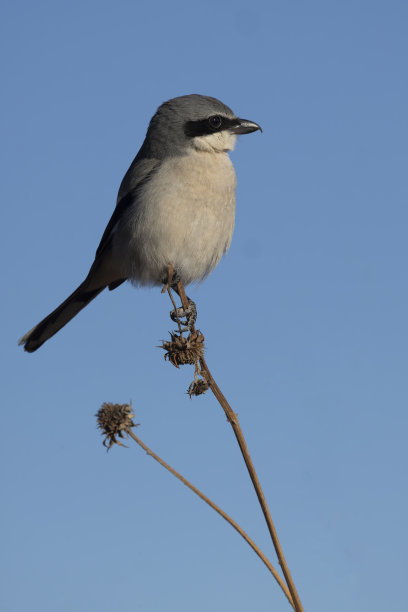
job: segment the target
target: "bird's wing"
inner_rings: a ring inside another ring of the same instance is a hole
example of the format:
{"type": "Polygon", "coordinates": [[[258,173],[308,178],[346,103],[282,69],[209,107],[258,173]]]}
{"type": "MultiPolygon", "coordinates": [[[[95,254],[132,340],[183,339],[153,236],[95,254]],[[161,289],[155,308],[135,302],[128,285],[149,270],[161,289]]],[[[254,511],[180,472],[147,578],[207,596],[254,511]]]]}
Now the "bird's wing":
{"type": "Polygon", "coordinates": [[[116,206],[103,234],[102,238],[96,252],[96,257],[98,257],[109,243],[111,238],[112,231],[128,207],[134,203],[138,191],[143,184],[150,179],[152,175],[159,167],[160,161],[156,159],[145,159],[139,160],[135,158],[121,183],[116,206]]]}

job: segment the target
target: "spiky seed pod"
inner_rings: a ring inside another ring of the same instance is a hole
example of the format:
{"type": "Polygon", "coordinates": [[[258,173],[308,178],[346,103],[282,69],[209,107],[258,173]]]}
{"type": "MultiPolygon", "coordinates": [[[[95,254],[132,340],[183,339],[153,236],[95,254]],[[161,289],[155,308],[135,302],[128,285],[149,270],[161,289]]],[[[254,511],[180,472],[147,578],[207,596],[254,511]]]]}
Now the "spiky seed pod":
{"type": "Polygon", "coordinates": [[[187,391],[189,395],[191,399],[193,395],[196,396],[206,393],[209,387],[209,385],[206,380],[202,379],[197,379],[192,382],[189,387],[187,391]]]}
{"type": "Polygon", "coordinates": [[[106,435],[103,444],[108,450],[115,444],[124,446],[117,438],[126,438],[132,427],[138,426],[133,421],[134,413],[133,413],[131,404],[116,404],[105,402],[96,414],[98,426],[102,431],[102,435],[106,435]]]}
{"type": "Polygon", "coordinates": [[[181,365],[196,363],[203,355],[204,347],[204,335],[198,330],[197,330],[189,334],[187,338],[181,335],[174,333],[170,333],[171,341],[163,341],[161,346],[166,352],[165,359],[170,361],[177,369],[181,365]]]}

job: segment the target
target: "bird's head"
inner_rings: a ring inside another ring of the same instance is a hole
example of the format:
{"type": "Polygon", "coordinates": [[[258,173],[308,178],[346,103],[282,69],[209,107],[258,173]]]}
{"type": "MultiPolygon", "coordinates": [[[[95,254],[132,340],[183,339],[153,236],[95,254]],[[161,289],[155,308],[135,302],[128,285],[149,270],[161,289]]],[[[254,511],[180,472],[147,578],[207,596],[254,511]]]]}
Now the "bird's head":
{"type": "Polygon", "coordinates": [[[160,106],[150,122],[144,145],[144,153],[160,159],[167,156],[187,154],[191,149],[218,153],[233,150],[236,141],[237,135],[250,133],[262,129],[257,123],[237,117],[230,108],[215,98],[196,94],[192,94],[171,99],[160,106]]]}

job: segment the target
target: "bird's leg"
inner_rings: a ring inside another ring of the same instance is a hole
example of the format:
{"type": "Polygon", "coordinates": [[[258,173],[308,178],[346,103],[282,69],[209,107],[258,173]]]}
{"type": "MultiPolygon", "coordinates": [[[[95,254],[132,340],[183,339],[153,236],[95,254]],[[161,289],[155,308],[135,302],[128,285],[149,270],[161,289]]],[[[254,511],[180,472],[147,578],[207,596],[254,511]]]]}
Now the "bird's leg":
{"type": "Polygon", "coordinates": [[[179,274],[174,269],[172,264],[168,264],[167,269],[162,281],[163,283],[162,293],[167,291],[174,306],[174,308],[170,313],[171,319],[178,324],[179,330],[181,332],[189,332],[193,330],[197,317],[197,309],[195,303],[191,299],[186,296],[179,274]],[[184,306],[177,308],[172,297],[171,290],[174,290],[179,296],[186,307],[184,306]],[[181,319],[185,319],[185,321],[181,321],[181,319]]]}
{"type": "Polygon", "coordinates": [[[186,300],[188,304],[187,308],[183,306],[172,311],[170,315],[173,321],[178,322],[182,318],[186,319],[181,323],[186,327],[181,331],[190,332],[194,329],[195,323],[197,319],[197,310],[196,305],[193,300],[192,300],[185,295],[184,287],[178,279],[177,282],[173,281],[172,285],[172,289],[174,289],[179,296],[185,303],[186,300]],[[184,296],[185,300],[183,300],[184,296]]]}
{"type": "Polygon", "coordinates": [[[166,270],[167,277],[166,275],[162,281],[163,285],[163,287],[160,293],[165,293],[172,285],[175,279],[174,278],[174,269],[172,264],[168,264],[167,271],[166,270]]]}

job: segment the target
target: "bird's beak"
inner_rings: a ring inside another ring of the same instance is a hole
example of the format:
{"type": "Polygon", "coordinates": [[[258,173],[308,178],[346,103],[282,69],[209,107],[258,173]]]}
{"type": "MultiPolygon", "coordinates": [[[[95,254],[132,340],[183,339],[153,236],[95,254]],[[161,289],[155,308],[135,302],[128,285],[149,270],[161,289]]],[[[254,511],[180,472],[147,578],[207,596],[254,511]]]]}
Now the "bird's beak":
{"type": "Polygon", "coordinates": [[[251,133],[258,130],[262,131],[261,126],[256,123],[249,120],[243,119],[238,117],[236,121],[230,129],[231,132],[238,135],[251,133]]]}

